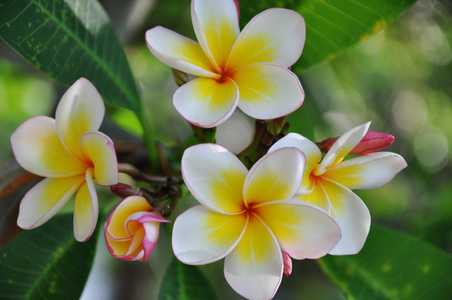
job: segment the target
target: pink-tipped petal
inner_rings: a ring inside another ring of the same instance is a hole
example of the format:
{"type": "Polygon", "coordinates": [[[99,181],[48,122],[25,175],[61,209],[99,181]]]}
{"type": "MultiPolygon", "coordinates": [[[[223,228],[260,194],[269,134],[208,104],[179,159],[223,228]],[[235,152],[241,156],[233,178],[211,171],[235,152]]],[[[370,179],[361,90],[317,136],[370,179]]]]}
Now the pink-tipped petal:
{"type": "Polygon", "coordinates": [[[63,143],[70,152],[80,159],[83,158],[80,148],[80,139],[85,132],[98,130],[103,120],[105,112],[105,106],[100,94],[91,82],[84,78],[80,78],[65,92],[58,105],[56,112],[56,124],[58,133],[63,143]]]}
{"type": "Polygon", "coordinates": [[[326,180],[322,180],[322,185],[329,197],[332,207],[331,214],[340,227],[342,236],[340,241],[330,253],[334,255],[349,255],[358,253],[362,248],[368,235],[370,228],[371,217],[368,209],[362,200],[355,194],[347,188],[333,182],[326,180]]]}
{"type": "Polygon", "coordinates": [[[191,15],[196,36],[202,48],[218,71],[224,70],[231,50],[240,32],[238,18],[237,7],[233,0],[211,1],[213,0],[192,0],[191,15]]]}
{"type": "Polygon", "coordinates": [[[283,264],[281,250],[274,236],[271,232],[257,217],[252,215],[245,231],[240,241],[231,253],[226,257],[225,261],[224,272],[226,280],[235,291],[247,299],[271,299],[276,292],[281,282],[283,270],[283,264]]]}
{"type": "Polygon", "coordinates": [[[86,171],[85,181],[87,181],[80,187],[76,194],[74,205],[74,236],[77,241],[83,242],[89,239],[94,231],[97,223],[98,213],[98,204],[97,195],[94,184],[93,179],[94,172],[92,168],[91,168],[86,171]]]}
{"type": "Polygon", "coordinates": [[[129,250],[126,255],[131,255],[142,249],[144,252],[143,257],[139,260],[145,261],[149,258],[158,240],[159,236],[159,230],[160,222],[164,222],[166,223],[170,221],[163,218],[158,211],[139,211],[132,214],[128,217],[126,221],[125,226],[129,234],[133,237],[130,246],[129,250]]]}
{"type": "Polygon", "coordinates": [[[158,240],[160,222],[170,222],[162,217],[159,212],[151,211],[152,207],[148,203],[145,198],[138,196],[132,196],[125,199],[117,206],[108,219],[104,226],[105,232],[105,237],[109,251],[111,255],[122,260],[130,261],[137,260],[146,261],[151,254],[158,240]]]}
{"type": "Polygon", "coordinates": [[[251,169],[245,181],[244,196],[248,207],[272,201],[292,198],[299,189],[302,179],[305,162],[305,157],[302,152],[295,148],[282,148],[269,153],[258,161],[251,169]]]}
{"type": "Polygon", "coordinates": [[[243,187],[248,170],[237,157],[222,146],[211,144],[199,144],[186,149],[183,155],[181,163],[182,173],[185,182],[188,188],[193,195],[200,203],[209,208],[220,213],[224,213],[235,214],[243,212],[245,209],[242,196],[243,192],[243,187]]]}
{"type": "Polygon", "coordinates": [[[131,237],[127,239],[115,239],[108,235],[107,231],[105,231],[105,238],[108,249],[111,255],[119,259],[126,260],[135,260],[140,258],[144,256],[144,251],[140,257],[133,257],[129,258],[124,255],[128,252],[132,238],[133,237],[131,237]]]}
{"type": "Polygon", "coordinates": [[[181,261],[187,264],[193,264],[197,265],[210,263],[221,259],[227,255],[236,245],[242,236],[248,220],[247,214],[233,215],[227,215],[214,212],[201,205],[199,205],[189,209],[179,216],[174,223],[172,241],[173,250],[176,257],[181,261]]]}
{"type": "Polygon", "coordinates": [[[270,152],[286,147],[294,147],[300,150],[305,154],[306,158],[306,164],[304,172],[303,179],[300,189],[299,194],[304,193],[308,193],[312,190],[314,182],[312,182],[311,177],[311,173],[321,159],[322,155],[317,145],[308,139],[296,133],[290,133],[278,141],[270,148],[268,152],[270,152]]]}
{"type": "Polygon", "coordinates": [[[19,214],[17,222],[18,226],[24,229],[30,229],[35,228],[43,224],[56,214],[69,200],[75,192],[85,180],[84,175],[60,178],[47,178],[38,183],[26,193],[20,204],[19,214]]]}
{"type": "Polygon", "coordinates": [[[195,41],[163,27],[157,26],[147,31],[145,36],[147,45],[152,54],[163,63],[175,69],[191,74],[199,76],[218,78],[221,76],[215,73],[215,69],[204,53],[199,44],[195,41]]]}
{"type": "Polygon", "coordinates": [[[407,167],[407,164],[403,157],[397,154],[389,152],[379,152],[362,156],[358,156],[331,167],[328,170],[323,176],[343,185],[350,189],[371,189],[380,187],[388,183],[403,169],[407,167]]]}
{"type": "Polygon", "coordinates": [[[121,201],[118,205],[110,215],[105,225],[106,232],[114,239],[125,239],[130,238],[130,233],[126,229],[125,225],[128,218],[133,214],[141,211],[143,212],[152,210],[151,206],[145,198],[141,196],[130,196],[121,201]]]}
{"type": "Polygon", "coordinates": [[[294,200],[286,201],[274,202],[267,205],[263,205],[255,210],[264,223],[268,226],[278,240],[282,250],[295,259],[307,258],[314,259],[322,257],[332,250],[339,240],[341,236],[339,227],[333,219],[325,212],[310,204],[294,200]]]}
{"type": "Polygon", "coordinates": [[[54,119],[42,116],[38,116],[25,122],[18,127],[11,136],[11,144],[16,159],[21,166],[28,171],[43,177],[60,177],[71,176],[84,173],[87,167],[87,164],[71,155],[66,149],[59,138],[56,128],[54,119]]]}
{"type": "Polygon", "coordinates": [[[156,245],[159,237],[159,231],[160,223],[158,222],[145,222],[147,223],[143,223],[143,228],[145,232],[145,234],[141,242],[144,251],[144,255],[142,259],[142,261],[147,261],[156,245]]]}
{"type": "Polygon", "coordinates": [[[232,71],[245,65],[264,62],[277,64],[287,68],[294,64],[300,57],[303,49],[306,37],[306,26],[303,17],[298,13],[292,10],[280,8],[273,8],[265,11],[255,16],[245,27],[238,38],[232,52],[228,66],[228,70],[232,71]]]}
{"type": "Polygon", "coordinates": [[[237,87],[233,81],[226,77],[222,83],[210,78],[198,77],[181,86],[175,93],[173,97],[173,104],[176,109],[186,120],[195,125],[201,127],[214,127],[225,121],[234,111],[238,103],[238,91],[237,87]]]}
{"type": "Polygon", "coordinates": [[[103,133],[97,131],[95,132],[88,132],[83,135],[80,140],[80,147],[84,158],[94,166],[94,177],[97,184],[106,186],[118,183],[118,164],[115,149],[111,139],[103,133]]]}
{"type": "Polygon", "coordinates": [[[238,105],[243,112],[252,117],[258,119],[274,119],[289,114],[299,108],[302,104],[304,100],[304,92],[297,76],[286,68],[281,66],[263,63],[260,63],[247,66],[237,70],[230,75],[238,87],[240,97],[238,105]]]}
{"type": "Polygon", "coordinates": [[[137,232],[132,236],[132,240],[129,246],[128,252],[126,253],[122,259],[129,260],[140,260],[145,261],[144,249],[142,246],[142,242],[144,238],[145,234],[144,228],[140,226],[140,230],[137,232]]]}
{"type": "Polygon", "coordinates": [[[168,223],[172,221],[166,219],[162,217],[160,211],[151,209],[151,211],[138,211],[129,216],[126,222],[132,222],[130,221],[136,222],[139,224],[149,223],[151,222],[168,223]]]}
{"type": "Polygon", "coordinates": [[[351,150],[355,148],[365,135],[370,125],[370,121],[361,125],[355,127],[351,129],[342,135],[332,146],[321,162],[316,170],[314,171],[315,175],[321,175],[326,172],[327,168],[332,165],[340,162],[349,154],[351,150]]]}

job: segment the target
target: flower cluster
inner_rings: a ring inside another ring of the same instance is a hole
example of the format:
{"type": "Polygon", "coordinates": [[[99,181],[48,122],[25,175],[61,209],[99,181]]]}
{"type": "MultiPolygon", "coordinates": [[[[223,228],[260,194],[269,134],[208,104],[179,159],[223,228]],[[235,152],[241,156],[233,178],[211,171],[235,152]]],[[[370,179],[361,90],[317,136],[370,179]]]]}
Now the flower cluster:
{"type": "MultiPolygon", "coordinates": [[[[351,190],[378,188],[391,181],[407,164],[400,155],[390,152],[378,152],[393,143],[394,136],[369,130],[370,122],[354,127],[341,136],[315,143],[300,134],[283,132],[284,116],[299,108],[304,101],[304,93],[297,76],[289,70],[301,55],[305,40],[305,22],[297,12],[281,8],[269,9],[257,15],[240,32],[238,2],[233,0],[192,0],[191,15],[197,42],[159,26],[146,31],[146,41],[149,49],[160,61],[181,72],[192,74],[195,78],[181,85],[174,95],[173,102],[177,111],[194,126],[210,128],[222,124],[220,132],[229,131],[228,139],[219,139],[226,144],[241,132],[246,143],[255,142],[262,132],[245,136],[241,129],[253,127],[239,115],[234,115],[234,126],[225,122],[232,115],[237,107],[245,114],[260,121],[280,118],[269,126],[265,150],[256,155],[249,169],[236,154],[254,149],[237,143],[230,149],[211,143],[194,145],[184,151],[181,161],[181,175],[187,188],[200,204],[190,208],[176,218],[172,234],[172,245],[175,256],[185,264],[200,265],[224,259],[224,276],[232,288],[242,296],[251,299],[269,299],[275,295],[283,276],[291,273],[293,259],[317,259],[327,254],[348,255],[359,253],[366,240],[371,220],[369,211],[364,202],[351,190]]],[[[66,91],[57,107],[55,119],[39,116],[26,121],[10,137],[15,156],[22,168],[45,178],[30,190],[21,201],[17,225],[28,230],[42,225],[59,211],[75,193],[74,216],[74,237],[81,242],[90,238],[96,226],[98,215],[97,195],[94,183],[110,187],[114,194],[124,198],[112,212],[104,226],[105,239],[111,255],[120,259],[147,261],[157,242],[160,223],[165,223],[173,200],[179,197],[177,186],[183,181],[146,175],[132,166],[118,164],[112,140],[99,131],[105,112],[104,104],[97,90],[87,79],[81,78],[66,91]],[[118,182],[118,172],[125,172],[139,180],[156,184],[149,189],[118,182]]]]}
{"type": "Polygon", "coordinates": [[[340,230],[333,218],[320,209],[306,202],[294,198],[301,184],[306,159],[304,153],[293,147],[281,148],[264,156],[248,171],[241,161],[233,154],[221,146],[209,144],[200,144],[186,150],[181,163],[183,176],[189,190],[201,204],[188,210],[177,218],[173,230],[173,250],[178,259],[187,264],[205,264],[225,258],[224,274],[233,289],[246,298],[257,299],[268,299],[272,297],[280,284],[284,269],[283,252],[296,259],[321,257],[330,252],[340,239],[340,230]]]}

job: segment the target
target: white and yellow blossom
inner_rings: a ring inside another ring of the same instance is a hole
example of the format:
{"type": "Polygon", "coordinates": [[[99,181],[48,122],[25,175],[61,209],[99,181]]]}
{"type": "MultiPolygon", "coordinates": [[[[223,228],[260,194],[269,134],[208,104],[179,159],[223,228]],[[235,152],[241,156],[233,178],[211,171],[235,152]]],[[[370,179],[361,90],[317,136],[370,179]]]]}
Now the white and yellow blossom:
{"type": "Polygon", "coordinates": [[[303,152],[306,156],[306,164],[303,182],[296,198],[315,205],[329,213],[337,222],[341,229],[342,239],[329,254],[341,255],[356,254],[362,249],[370,228],[370,215],[368,209],[362,200],[350,190],[357,189],[371,189],[380,187],[391,181],[395,175],[407,166],[406,162],[400,155],[390,152],[374,152],[344,160],[347,155],[358,145],[366,134],[371,122],[354,127],[337,139],[323,158],[320,150],[317,145],[308,139],[298,134],[290,133],[272,146],[269,151],[270,152],[287,147],[295,147],[303,152]]]}
{"type": "Polygon", "coordinates": [[[23,168],[30,172],[46,178],[41,181],[28,191],[21,202],[17,224],[24,229],[31,229],[42,225],[58,212],[75,193],[74,216],[74,236],[79,241],[86,241],[94,231],[98,216],[98,204],[94,181],[100,185],[112,185],[118,183],[118,166],[113,142],[109,137],[98,131],[104,117],[105,107],[102,98],[94,86],[87,79],[81,78],[70,87],[63,96],[57,107],[55,119],[44,116],[37,116],[21,124],[11,136],[11,144],[17,161],[23,168]]]}
{"type": "Polygon", "coordinates": [[[174,95],[173,100],[174,106],[183,117],[193,124],[202,127],[214,127],[225,121],[233,113],[237,106],[248,115],[257,119],[274,119],[291,113],[301,105],[304,99],[304,93],[297,76],[288,69],[301,55],[305,41],[305,21],[296,11],[280,8],[268,9],[253,18],[241,32],[239,28],[238,7],[234,0],[192,0],[191,13],[193,25],[198,42],[192,40],[160,26],[151,29],[146,32],[146,40],[148,47],[155,57],[172,68],[194,75],[198,77],[181,86],[174,95]]]}
{"type": "Polygon", "coordinates": [[[280,284],[285,266],[282,253],[296,259],[321,257],[330,251],[340,239],[340,229],[328,214],[308,203],[292,199],[298,190],[302,180],[305,158],[302,152],[294,148],[286,148],[275,151],[261,158],[249,171],[237,157],[222,146],[211,144],[200,144],[189,148],[185,151],[182,160],[182,171],[185,183],[190,191],[201,204],[190,208],[177,218],[174,225],[172,241],[174,253],[179,260],[185,263],[194,265],[205,264],[225,258],[224,273],[227,281],[234,290],[244,297],[251,299],[269,299],[275,294],[280,284]]]}

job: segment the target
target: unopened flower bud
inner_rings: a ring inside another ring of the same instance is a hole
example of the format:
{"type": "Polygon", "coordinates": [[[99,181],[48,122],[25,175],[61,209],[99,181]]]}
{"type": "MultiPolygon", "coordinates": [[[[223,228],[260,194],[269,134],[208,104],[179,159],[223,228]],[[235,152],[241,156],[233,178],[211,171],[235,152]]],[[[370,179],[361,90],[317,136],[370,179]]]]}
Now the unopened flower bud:
{"type": "Polygon", "coordinates": [[[117,196],[121,198],[124,198],[135,195],[139,195],[141,194],[141,190],[137,187],[133,186],[123,183],[117,183],[117,184],[110,186],[110,190],[117,196]]]}
{"type": "MultiPolygon", "coordinates": [[[[366,134],[363,138],[359,143],[349,154],[358,154],[363,155],[372,153],[383,149],[387,147],[392,144],[395,138],[391,134],[382,133],[370,130],[368,130],[366,134]]],[[[340,137],[333,137],[335,138],[330,138],[320,142],[316,144],[322,152],[328,152],[331,147],[336,141],[340,137]]]]}
{"type": "Polygon", "coordinates": [[[276,119],[270,120],[268,122],[267,128],[270,133],[275,136],[279,134],[284,126],[285,124],[285,116],[281,117],[276,119]]]}
{"type": "Polygon", "coordinates": [[[180,86],[181,86],[188,82],[189,80],[187,73],[174,69],[172,69],[173,76],[177,85],[180,86]]]}
{"type": "Polygon", "coordinates": [[[292,260],[288,253],[282,251],[283,264],[284,264],[283,268],[283,272],[284,276],[288,276],[291,275],[292,271],[292,260]]]}
{"type": "Polygon", "coordinates": [[[132,196],[124,199],[115,209],[111,214],[104,226],[104,233],[109,252],[113,256],[120,259],[129,261],[138,260],[145,262],[151,254],[158,240],[160,223],[165,223],[170,222],[162,217],[159,211],[153,210],[153,208],[146,199],[140,196],[132,196]]]}

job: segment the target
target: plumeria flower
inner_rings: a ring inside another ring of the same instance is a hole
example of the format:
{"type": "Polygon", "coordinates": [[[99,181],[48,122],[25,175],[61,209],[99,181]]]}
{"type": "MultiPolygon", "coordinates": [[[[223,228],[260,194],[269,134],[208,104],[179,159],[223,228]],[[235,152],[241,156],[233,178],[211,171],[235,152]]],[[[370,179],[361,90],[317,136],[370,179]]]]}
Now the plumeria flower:
{"type": "Polygon", "coordinates": [[[131,196],[124,199],[115,209],[111,214],[105,224],[105,237],[108,248],[111,255],[117,258],[130,261],[135,260],[147,261],[157,242],[159,235],[159,226],[161,222],[170,222],[162,217],[158,211],[154,211],[152,207],[143,196],[131,196]]]}
{"type": "Polygon", "coordinates": [[[283,252],[295,259],[310,258],[319,258],[329,252],[340,239],[340,229],[328,214],[308,203],[297,200],[290,200],[298,190],[302,180],[305,158],[299,149],[287,148],[278,150],[264,156],[249,171],[237,157],[222,146],[211,144],[200,144],[189,148],[185,151],[181,163],[183,176],[188,189],[201,204],[188,209],[176,219],[173,230],[172,244],[175,255],[183,263],[197,265],[206,264],[225,258],[224,273],[227,281],[234,290],[244,297],[251,299],[269,299],[277,292],[285,268],[288,274],[290,266],[284,263],[290,258],[283,257],[283,252]]]}
{"type": "Polygon", "coordinates": [[[366,134],[370,125],[369,122],[353,128],[337,139],[323,158],[320,150],[315,143],[298,134],[291,133],[277,142],[270,148],[269,153],[285,147],[295,147],[301,150],[306,156],[306,164],[303,181],[297,197],[302,200],[318,206],[333,216],[341,228],[342,239],[330,253],[336,255],[356,254],[362,249],[370,228],[370,215],[368,209],[362,200],[350,190],[357,189],[371,189],[380,187],[391,181],[395,175],[407,166],[405,161],[400,155],[389,152],[376,152],[344,160],[347,155],[357,146],[366,134]]]}
{"type": "Polygon", "coordinates": [[[194,75],[198,77],[181,86],[174,94],[173,103],[177,111],[192,124],[202,127],[214,127],[225,121],[233,113],[237,106],[248,115],[257,119],[273,119],[289,114],[300,106],[304,99],[304,93],[297,76],[288,69],[301,55],[305,40],[305,21],[296,11],[280,8],[269,9],[254,17],[240,33],[237,7],[235,0],[192,0],[191,15],[194,29],[198,42],[192,40],[160,26],[151,29],[146,32],[146,40],[148,47],[155,57],[172,68],[194,75]]]}
{"type": "Polygon", "coordinates": [[[74,83],[64,94],[57,107],[55,119],[44,116],[37,116],[21,124],[11,136],[11,144],[17,161],[23,168],[30,172],[46,178],[41,181],[28,191],[21,202],[17,223],[20,228],[27,229],[35,228],[46,222],[60,210],[75,193],[74,216],[74,236],[79,241],[86,241],[94,231],[98,216],[98,202],[94,182],[94,178],[97,184],[106,186],[116,184],[118,180],[118,166],[113,142],[109,137],[98,131],[104,117],[105,107],[102,98],[94,86],[87,79],[81,78],[74,83]]]}

